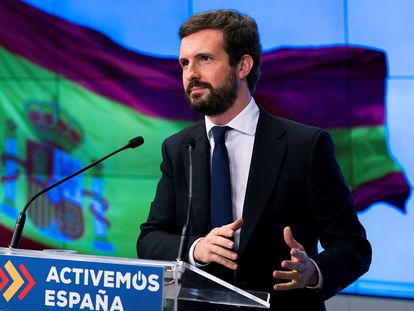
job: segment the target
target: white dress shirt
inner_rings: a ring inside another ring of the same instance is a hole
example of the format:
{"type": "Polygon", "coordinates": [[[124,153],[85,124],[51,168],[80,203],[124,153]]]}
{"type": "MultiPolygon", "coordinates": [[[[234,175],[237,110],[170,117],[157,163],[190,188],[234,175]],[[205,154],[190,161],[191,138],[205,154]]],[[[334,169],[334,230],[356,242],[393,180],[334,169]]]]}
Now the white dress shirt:
{"type": "MultiPolygon", "coordinates": [[[[225,143],[227,150],[229,159],[231,186],[232,209],[233,215],[233,221],[242,217],[245,196],[248,178],[254,143],[256,129],[259,116],[259,110],[253,98],[251,100],[244,110],[243,110],[225,126],[232,128],[226,132],[225,143]]],[[[211,149],[210,160],[211,160],[215,144],[213,135],[211,130],[215,125],[206,116],[205,121],[207,135],[210,143],[211,149]]],[[[240,230],[238,230],[234,238],[236,248],[238,248],[240,236],[240,230]]]]}
{"type": "MultiPolygon", "coordinates": [[[[233,119],[227,125],[232,128],[226,132],[225,143],[227,149],[229,160],[232,198],[232,204],[233,220],[242,218],[243,208],[248,178],[253,149],[255,134],[259,116],[259,110],[252,96],[248,105],[233,119]]],[[[210,161],[211,161],[215,143],[213,135],[211,131],[212,127],[217,126],[207,117],[205,117],[206,132],[211,146],[210,161]]],[[[195,262],[193,255],[195,246],[201,238],[195,241],[191,246],[189,252],[189,260],[192,265],[202,266],[195,262]]],[[[240,237],[240,230],[237,230],[234,237],[234,241],[236,245],[236,249],[238,249],[240,237]]]]}

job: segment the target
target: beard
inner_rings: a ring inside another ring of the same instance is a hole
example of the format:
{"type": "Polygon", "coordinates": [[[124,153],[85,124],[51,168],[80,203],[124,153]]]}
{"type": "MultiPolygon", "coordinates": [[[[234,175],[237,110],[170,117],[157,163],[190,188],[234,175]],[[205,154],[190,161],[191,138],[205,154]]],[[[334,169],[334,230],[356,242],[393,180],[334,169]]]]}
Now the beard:
{"type": "Polygon", "coordinates": [[[225,85],[219,88],[215,88],[209,83],[196,80],[192,80],[188,85],[185,92],[186,98],[192,109],[207,116],[215,116],[223,113],[233,106],[237,95],[238,87],[235,70],[231,70],[225,81],[225,85]],[[197,86],[206,88],[210,91],[207,95],[199,94],[191,95],[191,89],[197,86]]]}

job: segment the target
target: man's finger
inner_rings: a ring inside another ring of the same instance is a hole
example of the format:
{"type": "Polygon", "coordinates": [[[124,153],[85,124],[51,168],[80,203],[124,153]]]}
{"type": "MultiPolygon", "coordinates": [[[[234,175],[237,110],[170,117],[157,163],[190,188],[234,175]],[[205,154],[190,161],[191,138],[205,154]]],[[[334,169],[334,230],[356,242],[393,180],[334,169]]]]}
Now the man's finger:
{"type": "Polygon", "coordinates": [[[227,228],[232,230],[235,231],[241,228],[244,223],[244,220],[241,218],[238,219],[231,223],[224,226],[223,227],[223,228],[227,228]]]}
{"type": "Polygon", "coordinates": [[[217,227],[215,228],[210,232],[212,237],[220,237],[231,238],[235,235],[234,234],[235,231],[225,226],[221,227],[217,227]]]}
{"type": "Polygon", "coordinates": [[[299,288],[298,283],[293,281],[292,282],[284,283],[282,283],[274,285],[274,290],[277,291],[282,291],[294,289],[299,288]]]}
{"type": "Polygon", "coordinates": [[[214,245],[212,246],[211,247],[211,252],[225,258],[233,261],[237,259],[238,255],[238,254],[234,252],[219,246],[214,245]]]}
{"type": "Polygon", "coordinates": [[[303,251],[304,249],[304,247],[293,238],[293,235],[290,227],[285,227],[283,232],[285,243],[291,248],[297,248],[303,251]]]}
{"type": "Polygon", "coordinates": [[[212,245],[216,245],[229,249],[233,249],[234,247],[234,242],[229,239],[230,237],[231,239],[232,235],[227,236],[223,235],[225,234],[219,235],[210,234],[205,237],[207,243],[212,245]]]}
{"type": "Polygon", "coordinates": [[[285,260],[285,261],[282,262],[282,267],[285,269],[300,271],[304,271],[305,269],[305,265],[303,263],[299,262],[297,262],[285,260]]]}
{"type": "Polygon", "coordinates": [[[213,256],[212,254],[212,258],[211,262],[215,262],[224,266],[230,269],[235,270],[238,268],[237,263],[234,262],[230,260],[216,254],[214,254],[213,256]]]}
{"type": "Polygon", "coordinates": [[[292,257],[293,257],[303,262],[307,260],[308,258],[308,257],[305,251],[302,251],[296,248],[293,248],[290,253],[292,257]]]}
{"type": "Polygon", "coordinates": [[[298,279],[298,272],[296,271],[282,271],[278,270],[273,272],[273,277],[277,279],[290,280],[298,279]]]}

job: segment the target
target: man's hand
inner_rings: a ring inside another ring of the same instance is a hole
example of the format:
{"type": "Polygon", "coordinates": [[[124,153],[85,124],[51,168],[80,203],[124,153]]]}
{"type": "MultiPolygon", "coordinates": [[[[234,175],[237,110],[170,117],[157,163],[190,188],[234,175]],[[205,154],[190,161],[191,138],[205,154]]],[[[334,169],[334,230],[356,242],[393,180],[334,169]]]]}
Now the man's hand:
{"type": "Polygon", "coordinates": [[[196,261],[207,263],[215,262],[233,270],[237,270],[237,264],[234,262],[237,258],[237,253],[233,251],[235,244],[231,239],[234,235],[236,231],[242,227],[244,221],[240,218],[230,224],[212,229],[209,234],[200,240],[195,246],[193,256],[196,261]]]}
{"type": "Polygon", "coordinates": [[[303,288],[306,286],[315,286],[318,282],[318,276],[316,268],[313,262],[309,258],[305,251],[304,247],[294,239],[290,227],[285,227],[283,233],[286,244],[291,248],[290,252],[291,256],[291,260],[284,260],[281,264],[282,268],[289,270],[287,271],[281,271],[277,270],[273,272],[273,276],[275,279],[290,280],[290,282],[278,284],[274,284],[274,290],[288,290],[298,288],[303,288]]]}

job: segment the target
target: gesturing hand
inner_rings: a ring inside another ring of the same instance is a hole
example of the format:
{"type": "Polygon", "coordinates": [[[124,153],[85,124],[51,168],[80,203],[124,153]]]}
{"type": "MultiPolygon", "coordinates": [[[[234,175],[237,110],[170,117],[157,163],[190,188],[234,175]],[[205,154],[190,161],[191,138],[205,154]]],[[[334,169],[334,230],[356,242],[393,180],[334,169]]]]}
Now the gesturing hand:
{"type": "Polygon", "coordinates": [[[284,260],[281,264],[282,268],[289,270],[287,271],[281,271],[277,270],[273,272],[273,277],[276,279],[290,280],[290,282],[278,284],[274,284],[274,290],[286,290],[298,288],[303,288],[309,285],[316,285],[318,282],[318,278],[316,268],[313,262],[309,258],[305,251],[304,247],[294,239],[290,227],[285,227],[283,233],[285,242],[291,249],[290,254],[292,259],[288,260],[284,260]]]}
{"type": "Polygon", "coordinates": [[[231,239],[239,228],[240,229],[244,222],[243,219],[240,218],[230,224],[212,229],[209,233],[196,244],[193,255],[195,260],[205,263],[215,262],[233,270],[237,270],[237,264],[234,262],[237,258],[237,253],[233,251],[235,244],[231,239]]]}

